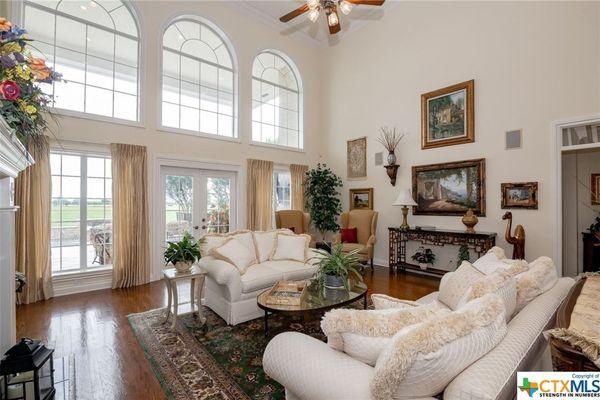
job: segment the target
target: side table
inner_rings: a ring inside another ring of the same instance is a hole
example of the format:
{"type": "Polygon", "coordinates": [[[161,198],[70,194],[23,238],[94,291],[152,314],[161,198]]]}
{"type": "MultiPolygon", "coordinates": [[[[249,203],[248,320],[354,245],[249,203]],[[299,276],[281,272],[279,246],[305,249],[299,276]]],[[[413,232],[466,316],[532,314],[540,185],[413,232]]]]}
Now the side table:
{"type": "Polygon", "coordinates": [[[197,315],[203,325],[207,320],[203,315],[201,299],[202,299],[202,294],[206,272],[196,265],[193,265],[189,271],[185,272],[179,272],[174,268],[163,269],[163,273],[168,295],[168,303],[164,323],[168,322],[169,315],[172,314],[172,328],[175,328],[178,314],[179,299],[178,296],[177,282],[181,280],[190,280],[190,296],[191,312],[194,312],[195,305],[197,308],[197,315]]]}

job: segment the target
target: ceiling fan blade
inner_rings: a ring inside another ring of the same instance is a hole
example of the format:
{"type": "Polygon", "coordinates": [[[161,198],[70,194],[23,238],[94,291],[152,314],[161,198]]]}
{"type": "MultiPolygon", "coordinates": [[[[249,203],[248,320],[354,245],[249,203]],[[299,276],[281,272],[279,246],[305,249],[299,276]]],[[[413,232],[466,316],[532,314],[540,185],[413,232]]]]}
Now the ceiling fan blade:
{"type": "Polygon", "coordinates": [[[374,6],[381,6],[386,1],[384,0],[346,0],[349,2],[356,5],[357,4],[367,5],[374,6]]]}
{"type": "Polygon", "coordinates": [[[341,28],[339,21],[338,22],[337,24],[333,26],[329,26],[329,31],[332,35],[337,33],[340,32],[341,28]]]}
{"type": "Polygon", "coordinates": [[[306,3],[298,8],[289,13],[282,16],[279,20],[282,22],[287,22],[308,11],[309,7],[306,3]]]}

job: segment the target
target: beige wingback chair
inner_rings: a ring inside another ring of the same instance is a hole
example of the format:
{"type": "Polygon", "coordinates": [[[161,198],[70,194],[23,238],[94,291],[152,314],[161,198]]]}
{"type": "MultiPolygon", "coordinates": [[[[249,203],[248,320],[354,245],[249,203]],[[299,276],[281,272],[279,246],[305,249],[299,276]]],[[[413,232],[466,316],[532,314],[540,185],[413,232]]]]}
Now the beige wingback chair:
{"type": "MultiPolygon", "coordinates": [[[[344,252],[348,252],[359,248],[358,256],[360,261],[365,262],[370,262],[371,268],[373,268],[373,261],[374,245],[376,241],[376,232],[378,216],[378,212],[370,210],[353,210],[341,214],[341,228],[357,228],[357,239],[358,243],[343,243],[344,252]]],[[[334,244],[341,242],[341,234],[336,234],[333,239],[334,244]]]]}
{"type": "MultiPolygon", "coordinates": [[[[275,216],[276,228],[279,229],[284,228],[293,229],[296,234],[308,234],[312,236],[309,231],[310,225],[310,214],[299,210],[282,210],[275,212],[275,216]]],[[[311,239],[310,247],[314,247],[314,239],[311,239]]]]}

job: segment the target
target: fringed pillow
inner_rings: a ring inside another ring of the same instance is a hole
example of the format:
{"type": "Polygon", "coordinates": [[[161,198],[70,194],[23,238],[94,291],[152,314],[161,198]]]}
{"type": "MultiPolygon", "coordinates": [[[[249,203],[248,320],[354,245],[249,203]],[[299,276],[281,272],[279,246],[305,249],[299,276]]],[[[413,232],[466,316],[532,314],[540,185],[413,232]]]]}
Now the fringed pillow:
{"type": "Polygon", "coordinates": [[[463,261],[459,268],[452,272],[447,273],[441,278],[438,299],[439,301],[453,310],[455,310],[465,303],[468,289],[477,280],[485,276],[483,273],[478,270],[468,261],[463,261]]]}
{"type": "Polygon", "coordinates": [[[376,310],[393,309],[400,309],[410,307],[416,307],[422,304],[415,301],[399,299],[394,297],[383,294],[372,294],[371,298],[373,305],[376,310]]]}
{"type": "Polygon", "coordinates": [[[404,309],[368,310],[336,309],[326,313],[321,322],[321,328],[328,338],[327,342],[330,347],[343,352],[364,363],[374,366],[380,353],[389,343],[394,334],[408,326],[417,324],[449,311],[434,304],[428,304],[404,309]]]}
{"type": "Polygon", "coordinates": [[[517,293],[516,306],[517,313],[536,297],[551,289],[557,283],[558,277],[556,268],[552,260],[548,257],[543,256],[538,258],[529,264],[528,270],[516,276],[517,293]]]}
{"type": "Polygon", "coordinates": [[[373,398],[379,400],[388,400],[404,398],[433,397],[442,392],[447,385],[467,367],[495,347],[502,339],[507,332],[503,302],[497,295],[489,294],[466,304],[456,311],[436,316],[430,320],[398,332],[378,358],[370,388],[373,398]]]}

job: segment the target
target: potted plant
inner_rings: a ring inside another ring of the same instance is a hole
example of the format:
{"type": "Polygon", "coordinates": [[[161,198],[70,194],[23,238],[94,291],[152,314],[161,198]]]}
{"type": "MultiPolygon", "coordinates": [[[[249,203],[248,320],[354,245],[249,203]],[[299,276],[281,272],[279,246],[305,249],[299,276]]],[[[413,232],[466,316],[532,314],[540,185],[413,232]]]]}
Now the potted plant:
{"type": "Polygon", "coordinates": [[[382,127],[380,129],[381,132],[380,135],[376,140],[383,145],[388,152],[387,162],[389,166],[396,165],[397,158],[396,160],[395,150],[398,145],[404,136],[404,134],[400,134],[396,132],[396,128],[382,127]]]}
{"type": "Polygon", "coordinates": [[[418,263],[422,270],[426,270],[427,268],[435,263],[436,257],[432,250],[428,248],[420,247],[417,251],[411,258],[418,263]]]}
{"type": "Polygon", "coordinates": [[[316,257],[319,261],[317,265],[317,270],[315,274],[315,280],[319,286],[331,289],[344,289],[348,290],[350,288],[349,281],[350,276],[352,276],[362,283],[362,277],[356,268],[359,263],[357,255],[358,249],[347,253],[343,253],[343,247],[340,243],[331,247],[331,253],[324,250],[315,250],[319,255],[316,257]]]}
{"type": "Polygon", "coordinates": [[[598,216],[595,218],[595,222],[591,224],[589,228],[588,228],[591,234],[594,235],[597,241],[600,241],[600,216],[598,216]]]}
{"type": "Polygon", "coordinates": [[[310,215],[312,223],[322,236],[322,240],[325,241],[325,236],[328,231],[337,232],[340,228],[336,218],[341,214],[342,208],[340,194],[337,189],[342,187],[342,180],[329,168],[324,164],[318,164],[317,167],[308,171],[306,181],[304,185],[306,208],[310,215]]]}
{"type": "Polygon", "coordinates": [[[461,245],[458,252],[457,268],[458,266],[459,268],[463,261],[470,261],[470,256],[469,249],[467,245],[461,245]]]}
{"type": "Polygon", "coordinates": [[[201,257],[199,245],[200,241],[195,241],[190,233],[186,232],[184,235],[182,240],[178,242],[168,242],[168,246],[164,254],[166,264],[172,263],[178,272],[186,272],[190,270],[193,263],[200,259],[201,257]]]}

